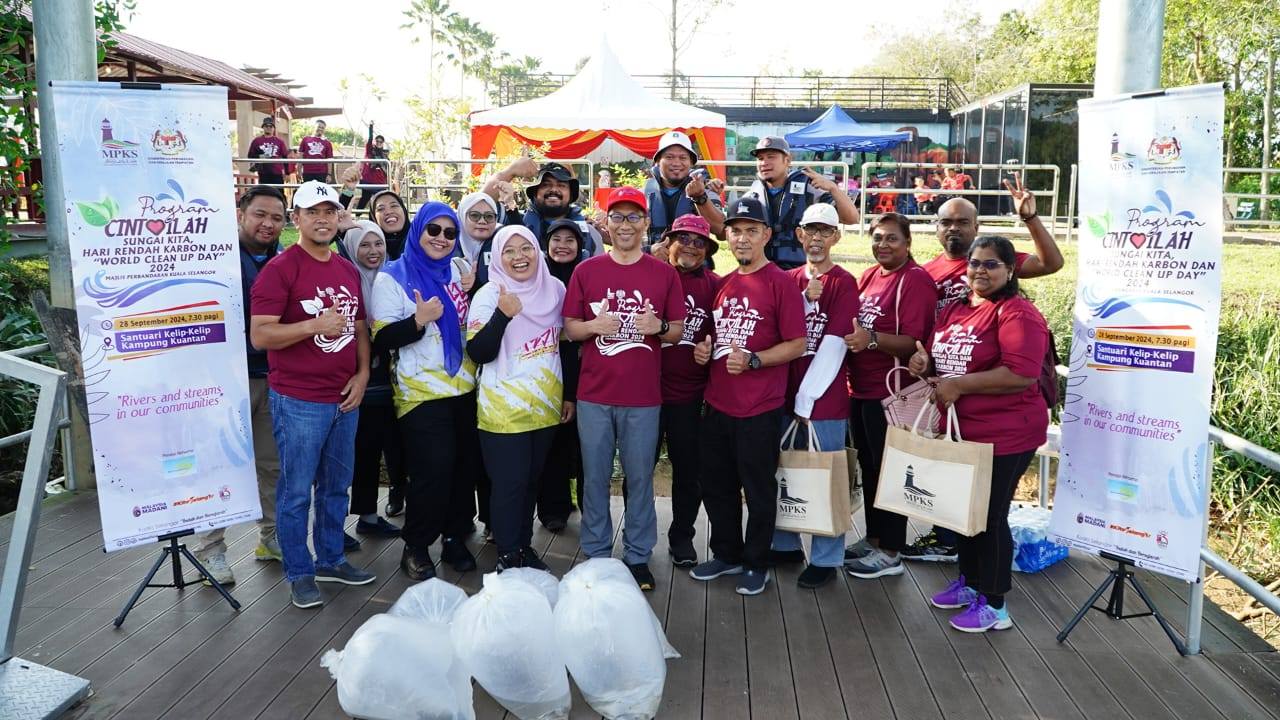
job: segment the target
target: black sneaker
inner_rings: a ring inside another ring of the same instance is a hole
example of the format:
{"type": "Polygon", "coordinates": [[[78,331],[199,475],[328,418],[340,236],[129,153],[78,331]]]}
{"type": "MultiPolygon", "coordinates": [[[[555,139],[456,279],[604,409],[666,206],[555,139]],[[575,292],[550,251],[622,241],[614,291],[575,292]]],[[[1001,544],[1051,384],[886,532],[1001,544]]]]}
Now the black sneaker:
{"type": "Polygon", "coordinates": [[[344,552],[353,552],[361,550],[361,542],[356,538],[349,534],[344,532],[344,539],[343,546],[344,552]]]}
{"type": "Polygon", "coordinates": [[[808,565],[800,575],[797,580],[798,587],[805,589],[816,589],[825,585],[833,580],[836,575],[836,568],[808,565]]]}
{"type": "Polygon", "coordinates": [[[673,564],[678,567],[692,567],[697,565],[698,560],[697,553],[691,540],[682,538],[670,540],[669,549],[673,564]]]}
{"type": "Polygon", "coordinates": [[[356,526],[356,533],[363,535],[373,535],[387,537],[398,537],[401,533],[401,528],[389,522],[385,519],[378,516],[375,522],[368,523],[363,520],[358,520],[356,526]]]}
{"type": "Polygon", "coordinates": [[[524,557],[522,551],[515,551],[499,556],[494,570],[499,573],[509,569],[524,567],[524,557]]]}
{"type": "Polygon", "coordinates": [[[419,582],[436,577],[435,566],[428,550],[417,551],[406,546],[403,551],[400,565],[403,572],[412,580],[419,582]]]}
{"type": "Polygon", "coordinates": [[[656,582],[647,564],[648,563],[627,564],[627,566],[641,591],[649,592],[653,591],[656,586],[656,582]]]}
{"type": "Polygon", "coordinates": [[[542,521],[544,528],[553,533],[559,533],[566,529],[567,525],[567,520],[562,518],[554,517],[542,521]]]}
{"type": "Polygon", "coordinates": [[[451,538],[445,538],[442,544],[441,559],[459,573],[463,573],[475,570],[477,566],[475,558],[461,539],[451,538]]]}
{"type": "Polygon", "coordinates": [[[393,485],[389,491],[388,496],[388,500],[384,509],[385,513],[387,517],[395,517],[400,515],[404,512],[405,506],[405,502],[403,489],[393,485]]]}
{"type": "Polygon", "coordinates": [[[522,566],[525,567],[549,572],[549,568],[537,553],[532,547],[525,547],[520,552],[522,566]]]}
{"type": "Polygon", "coordinates": [[[773,566],[804,563],[806,560],[804,550],[798,549],[788,551],[770,550],[768,554],[768,563],[773,566]]]}
{"type": "Polygon", "coordinates": [[[901,555],[905,560],[954,563],[958,561],[958,551],[956,547],[944,545],[939,542],[935,531],[930,531],[902,550],[901,555]]]}

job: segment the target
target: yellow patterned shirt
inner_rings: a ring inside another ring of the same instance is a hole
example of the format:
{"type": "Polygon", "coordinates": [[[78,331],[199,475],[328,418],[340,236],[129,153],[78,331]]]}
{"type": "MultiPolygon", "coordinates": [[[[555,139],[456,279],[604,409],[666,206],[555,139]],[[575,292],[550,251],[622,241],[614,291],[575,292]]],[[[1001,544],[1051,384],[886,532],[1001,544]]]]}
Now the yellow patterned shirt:
{"type": "MultiPolygon", "coordinates": [[[[478,407],[478,427],[488,432],[507,434],[525,432],[558,425],[560,421],[563,393],[562,373],[559,352],[560,325],[556,325],[526,342],[510,368],[504,373],[499,372],[497,361],[482,365],[479,372],[478,407]]],[[[467,338],[471,338],[485,326],[496,310],[498,291],[497,283],[489,283],[479,290],[472,302],[467,325],[467,338]]]]}

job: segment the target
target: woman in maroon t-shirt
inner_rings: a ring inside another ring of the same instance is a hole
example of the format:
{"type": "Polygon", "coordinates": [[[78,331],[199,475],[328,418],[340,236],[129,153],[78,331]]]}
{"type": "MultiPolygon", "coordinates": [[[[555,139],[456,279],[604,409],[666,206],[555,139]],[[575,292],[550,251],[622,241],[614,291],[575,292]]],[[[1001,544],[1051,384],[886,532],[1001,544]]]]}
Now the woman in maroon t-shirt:
{"type": "MultiPolygon", "coordinates": [[[[877,264],[863,273],[858,282],[859,306],[852,332],[843,338],[849,350],[850,427],[863,477],[865,497],[874,499],[888,424],[880,401],[889,395],[885,379],[889,371],[912,356],[917,340],[929,337],[936,307],[936,288],[929,274],[912,259],[909,220],[898,213],[886,213],[872,223],[872,248],[877,264]]],[[[869,502],[864,503],[867,536],[846,549],[847,573],[865,579],[903,573],[899,552],[906,544],[906,517],[879,509],[869,502]]]]}
{"type": "Polygon", "coordinates": [[[1012,627],[1004,597],[1011,587],[1012,539],[1008,523],[1009,509],[1016,486],[1038,447],[1045,442],[1048,417],[1046,402],[1037,384],[1050,337],[1046,322],[1035,306],[1018,291],[1015,248],[1005,237],[978,237],[969,249],[968,295],[954,300],[941,310],[928,350],[922,344],[910,360],[909,369],[917,375],[933,374],[937,403],[954,407],[963,439],[994,444],[990,500],[985,531],[973,537],[959,537],[960,577],[931,600],[939,608],[966,608],[950,621],[954,628],[970,633],[1012,627]]]}

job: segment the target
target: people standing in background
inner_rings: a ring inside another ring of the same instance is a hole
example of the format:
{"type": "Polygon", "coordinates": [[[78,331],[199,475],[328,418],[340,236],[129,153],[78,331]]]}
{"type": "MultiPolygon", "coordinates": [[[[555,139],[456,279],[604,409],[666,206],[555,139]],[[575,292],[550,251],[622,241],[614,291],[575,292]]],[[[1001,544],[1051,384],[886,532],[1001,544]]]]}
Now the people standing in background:
{"type": "MultiPolygon", "coordinates": [[[[318,120],[313,134],[303,137],[299,145],[298,151],[302,159],[329,159],[333,157],[332,143],[324,137],[326,129],[326,121],[318,120]]],[[[308,163],[304,162],[301,166],[302,181],[314,181],[331,183],[333,179],[331,164],[316,162],[308,163]]]]}
{"type": "Polygon", "coordinates": [[[270,399],[273,433],[280,455],[280,473],[277,489],[277,529],[286,581],[290,583],[292,604],[303,609],[323,604],[316,581],[361,585],[373,582],[375,575],[350,565],[344,554],[342,541],[354,455],[354,438],[363,394],[369,378],[370,347],[359,275],[354,266],[331,251],[339,210],[334,189],[312,181],[298,188],[292,219],[299,232],[299,241],[262,267],[251,291],[251,344],[268,352],[270,399]],[[307,546],[307,529],[313,494],[315,519],[312,534],[315,558],[307,546]]]}
{"type": "MultiPolygon", "coordinates": [[[[358,201],[357,208],[363,211],[368,206],[369,198],[381,191],[388,188],[388,165],[383,162],[366,162],[361,164],[360,181],[364,187],[358,201]]],[[[365,151],[365,160],[386,160],[390,156],[383,135],[374,135],[374,124],[369,122],[365,151]]]]}
{"type": "Polygon", "coordinates": [[[341,184],[339,188],[340,204],[342,208],[348,212],[354,208],[358,199],[364,195],[359,185],[360,175],[358,168],[352,165],[343,170],[341,174],[341,184]]]}
{"type": "MultiPolygon", "coordinates": [[[[249,158],[275,159],[280,160],[287,157],[289,150],[285,141],[277,136],[275,121],[272,116],[266,116],[261,123],[262,134],[251,141],[247,154],[249,158]]],[[[281,162],[260,162],[253,165],[258,175],[258,184],[275,185],[280,185],[284,183],[286,172],[285,165],[281,162]]]]}

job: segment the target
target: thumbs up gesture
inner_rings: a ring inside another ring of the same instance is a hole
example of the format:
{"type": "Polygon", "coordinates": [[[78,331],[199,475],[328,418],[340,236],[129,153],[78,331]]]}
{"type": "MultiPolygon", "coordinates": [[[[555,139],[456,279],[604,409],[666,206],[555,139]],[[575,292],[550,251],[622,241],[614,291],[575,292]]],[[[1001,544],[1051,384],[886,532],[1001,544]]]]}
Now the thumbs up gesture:
{"type": "Polygon", "coordinates": [[[330,305],[321,312],[315,319],[315,335],[330,337],[335,337],[341,335],[345,329],[347,320],[345,316],[340,313],[335,305],[330,305]]]}
{"type": "Polygon", "coordinates": [[[430,300],[424,301],[420,292],[416,289],[414,290],[415,306],[415,313],[414,311],[415,322],[418,329],[424,328],[427,323],[437,320],[443,315],[443,306],[439,298],[433,296],[430,300]]]}
{"type": "Polygon", "coordinates": [[[635,315],[634,321],[637,331],[644,335],[656,335],[660,333],[661,327],[661,321],[656,315],[650,302],[646,301],[643,311],[635,315]]]}
{"type": "Polygon", "coordinates": [[[916,341],[916,351],[909,360],[908,365],[909,372],[918,377],[922,377],[928,372],[930,363],[930,356],[920,341],[916,341]]]}
{"type": "Polygon", "coordinates": [[[810,279],[805,291],[805,295],[810,302],[814,302],[818,301],[822,293],[823,285],[819,277],[815,276],[810,279]]]}
{"type": "Polygon", "coordinates": [[[515,318],[522,310],[522,303],[519,297],[514,294],[508,292],[504,285],[499,285],[499,294],[497,304],[498,309],[508,318],[515,318]]]}
{"type": "Polygon", "coordinates": [[[600,336],[609,336],[618,333],[621,327],[621,323],[618,317],[607,310],[608,306],[608,298],[604,298],[597,304],[601,309],[596,316],[591,322],[591,329],[594,334],[600,336]]]}
{"type": "Polygon", "coordinates": [[[842,338],[846,345],[851,352],[857,353],[865,350],[871,341],[872,337],[868,329],[859,324],[855,320],[852,332],[842,338]]]}
{"type": "Polygon", "coordinates": [[[694,345],[693,355],[695,362],[701,365],[705,365],[711,360],[713,340],[709,334],[704,340],[694,345]]]}
{"type": "Polygon", "coordinates": [[[750,354],[740,347],[735,345],[726,359],[726,369],[730,375],[738,375],[744,373],[749,367],[750,354]]]}

